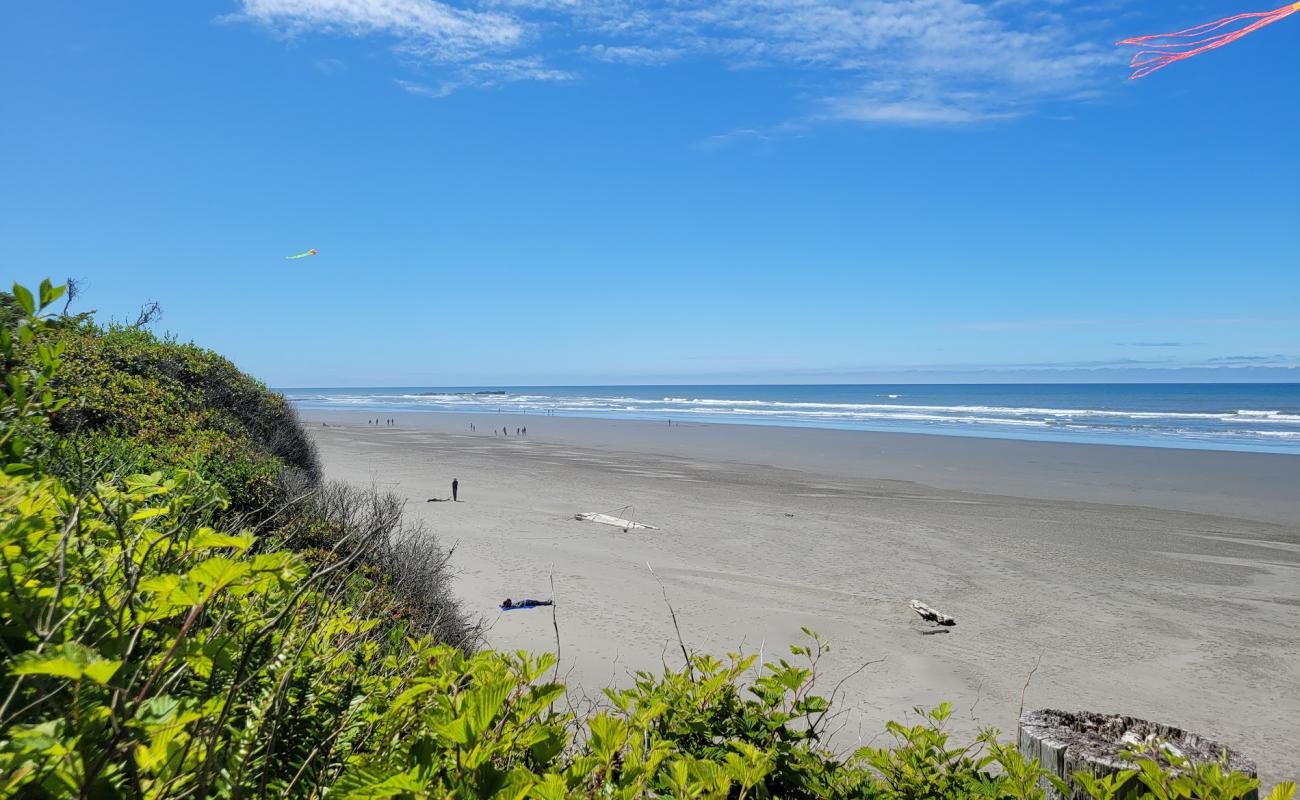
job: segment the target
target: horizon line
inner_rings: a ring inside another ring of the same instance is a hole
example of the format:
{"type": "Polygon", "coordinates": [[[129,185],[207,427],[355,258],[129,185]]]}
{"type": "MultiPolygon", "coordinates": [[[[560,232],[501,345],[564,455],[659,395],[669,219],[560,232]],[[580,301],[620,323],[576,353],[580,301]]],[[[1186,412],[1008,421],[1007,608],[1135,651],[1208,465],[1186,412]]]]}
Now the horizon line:
{"type": "Polygon", "coordinates": [[[721,387],[768,386],[810,387],[815,386],[1100,386],[1115,385],[1134,386],[1138,385],[1161,386],[1229,386],[1233,385],[1300,386],[1300,380],[1181,381],[1119,380],[1098,381],[950,381],[928,382],[887,381],[755,382],[689,382],[673,381],[656,383],[638,382],[578,383],[477,383],[455,384],[357,384],[270,386],[276,390],[335,389],[471,389],[627,387],[714,386],[721,387]]]}

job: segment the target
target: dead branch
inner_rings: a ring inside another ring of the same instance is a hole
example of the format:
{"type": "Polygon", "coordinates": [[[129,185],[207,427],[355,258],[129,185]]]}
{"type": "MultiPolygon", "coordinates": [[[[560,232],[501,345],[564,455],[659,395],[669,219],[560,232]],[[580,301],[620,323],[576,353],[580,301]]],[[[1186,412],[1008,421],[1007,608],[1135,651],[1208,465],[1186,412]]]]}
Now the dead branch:
{"type": "Polygon", "coordinates": [[[1023,714],[1025,694],[1032,678],[1041,663],[1044,654],[1041,651],[1033,667],[1028,674],[1022,687],[1020,695],[1020,701],[1017,719],[1019,719],[1023,714]]]}
{"type": "Polygon", "coordinates": [[[677,617],[666,592],[666,588],[663,582],[655,572],[647,560],[647,568],[659,584],[666,604],[670,613],[671,619],[675,629],[680,648],[684,658],[689,675],[693,679],[693,667],[690,656],[685,646],[678,622],[677,617]]]}
{"type": "Polygon", "coordinates": [[[150,324],[161,318],[162,314],[162,309],[160,304],[156,301],[151,300],[141,306],[137,319],[132,327],[137,328],[141,328],[150,324]]]}

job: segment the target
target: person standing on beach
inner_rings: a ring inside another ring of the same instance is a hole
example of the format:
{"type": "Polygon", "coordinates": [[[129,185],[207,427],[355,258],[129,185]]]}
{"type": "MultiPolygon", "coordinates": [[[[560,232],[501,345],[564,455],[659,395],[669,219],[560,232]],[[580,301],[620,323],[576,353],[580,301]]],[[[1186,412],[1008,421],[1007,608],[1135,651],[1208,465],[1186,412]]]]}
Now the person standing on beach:
{"type": "Polygon", "coordinates": [[[452,496],[453,502],[458,502],[458,479],[454,478],[451,485],[453,498],[452,496]]]}

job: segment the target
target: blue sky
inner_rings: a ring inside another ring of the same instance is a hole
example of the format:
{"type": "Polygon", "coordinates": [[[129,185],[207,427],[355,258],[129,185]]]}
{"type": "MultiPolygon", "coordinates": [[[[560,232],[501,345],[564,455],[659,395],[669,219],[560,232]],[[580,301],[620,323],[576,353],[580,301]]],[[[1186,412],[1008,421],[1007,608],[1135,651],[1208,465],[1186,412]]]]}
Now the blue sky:
{"type": "Polygon", "coordinates": [[[0,256],[6,279],[77,276],[102,318],[131,318],[146,299],[163,304],[162,328],[220,351],[275,386],[562,383],[1176,378],[1297,380],[1300,355],[1300,17],[1293,17],[1228,47],[1132,83],[1114,41],[1254,9],[1244,0],[1170,2],[1026,0],[675,0],[669,3],[593,0],[235,0],[115,4],[20,0],[6,4],[0,29],[0,256]],[[312,246],[317,258],[282,260],[312,246]]]}

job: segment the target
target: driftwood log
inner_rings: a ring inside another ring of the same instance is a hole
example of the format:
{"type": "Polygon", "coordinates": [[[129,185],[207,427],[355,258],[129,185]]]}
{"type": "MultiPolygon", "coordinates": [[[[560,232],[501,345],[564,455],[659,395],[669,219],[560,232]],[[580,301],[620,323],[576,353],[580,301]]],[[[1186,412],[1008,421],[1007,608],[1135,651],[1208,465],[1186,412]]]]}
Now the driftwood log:
{"type": "Polygon", "coordinates": [[[910,607],[923,619],[942,626],[955,626],[955,619],[917,600],[911,600],[910,607]]]}
{"type": "MultiPolygon", "coordinates": [[[[1024,712],[1018,723],[1018,747],[1027,758],[1038,759],[1041,766],[1071,786],[1070,800],[1085,800],[1087,794],[1072,781],[1071,774],[1081,771],[1100,777],[1136,767],[1120,755],[1124,751],[1137,749],[1145,743],[1156,743],[1166,751],[1199,762],[1218,761],[1227,751],[1231,770],[1256,776],[1256,765],[1217,742],[1177,728],[1126,716],[1051,710],[1024,712]]],[[[1129,800],[1140,796],[1145,790],[1134,777],[1117,795],[1117,800],[1129,800]]],[[[1062,800],[1062,796],[1049,786],[1045,786],[1047,800],[1062,800]]],[[[1258,791],[1247,796],[1246,800],[1258,800],[1258,791]]]]}

